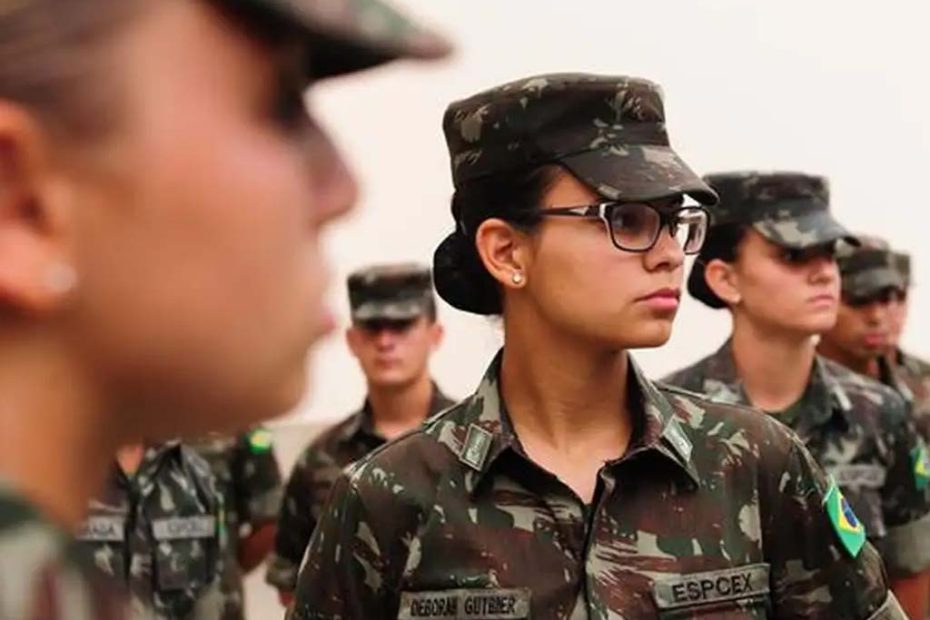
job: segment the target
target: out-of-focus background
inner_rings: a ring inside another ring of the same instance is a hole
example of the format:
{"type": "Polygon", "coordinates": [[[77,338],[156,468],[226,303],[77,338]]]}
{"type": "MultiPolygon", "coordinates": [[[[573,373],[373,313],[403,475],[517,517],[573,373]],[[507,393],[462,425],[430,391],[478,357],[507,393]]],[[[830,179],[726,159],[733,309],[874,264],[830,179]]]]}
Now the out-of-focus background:
{"type": "MultiPolygon", "coordinates": [[[[698,172],[753,168],[796,169],[830,176],[834,210],[849,227],[883,236],[913,255],[915,284],[904,348],[930,357],[930,285],[930,207],[923,183],[930,180],[930,82],[928,76],[930,4],[917,0],[887,0],[879,4],[829,0],[652,0],[632,3],[601,0],[398,0],[398,4],[454,37],[459,52],[451,61],[433,66],[400,64],[324,85],[312,95],[311,103],[337,139],[360,176],[365,195],[357,213],[331,236],[328,247],[334,274],[329,301],[345,326],[349,314],[343,278],[353,269],[372,262],[407,260],[430,262],[434,246],[452,229],[449,204],[452,189],[441,127],[442,114],[448,102],[501,82],[542,72],[577,71],[644,76],[664,86],[669,129],[673,144],[698,172]]],[[[358,407],[365,393],[362,377],[339,332],[316,351],[312,395],[296,412],[275,424],[276,449],[286,474],[299,450],[316,431],[358,407]]],[[[501,339],[494,322],[443,307],[439,310],[448,335],[432,366],[439,384],[453,396],[463,396],[473,388],[501,339]]],[[[729,318],[686,299],[671,342],[661,350],[639,352],[636,359],[655,377],[706,355],[726,337],[729,318]]],[[[283,612],[257,572],[248,579],[249,618],[278,618],[283,612]]]]}

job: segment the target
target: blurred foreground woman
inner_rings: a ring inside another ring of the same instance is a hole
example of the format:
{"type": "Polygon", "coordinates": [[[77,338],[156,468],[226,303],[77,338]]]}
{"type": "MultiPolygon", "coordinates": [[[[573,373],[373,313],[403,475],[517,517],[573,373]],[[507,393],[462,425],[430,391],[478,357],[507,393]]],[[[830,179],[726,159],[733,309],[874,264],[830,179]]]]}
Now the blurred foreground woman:
{"type": "Polygon", "coordinates": [[[327,277],[317,242],[322,229],[353,206],[357,189],[340,156],[304,104],[303,93],[315,80],[372,66],[400,56],[435,57],[447,52],[446,44],[375,1],[193,0],[19,0],[0,4],[0,448],[0,618],[114,618],[124,612],[87,573],[67,534],[79,523],[91,493],[100,485],[117,446],[139,440],[243,427],[291,408],[305,390],[307,349],[333,325],[321,301],[327,277]]]}

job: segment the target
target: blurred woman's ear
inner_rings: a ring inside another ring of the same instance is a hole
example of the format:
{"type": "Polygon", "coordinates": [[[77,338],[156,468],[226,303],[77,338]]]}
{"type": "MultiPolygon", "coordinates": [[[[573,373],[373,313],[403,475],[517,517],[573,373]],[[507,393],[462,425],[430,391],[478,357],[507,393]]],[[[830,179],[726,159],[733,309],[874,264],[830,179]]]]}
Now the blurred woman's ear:
{"type": "Polygon", "coordinates": [[[37,121],[28,113],[16,105],[0,101],[0,300],[17,313],[38,314],[53,310],[76,285],[77,276],[67,252],[68,225],[70,204],[67,193],[55,179],[48,137],[37,121]]]}
{"type": "Polygon", "coordinates": [[[719,259],[712,259],[705,264],[704,271],[704,277],[707,284],[712,292],[729,306],[738,305],[741,301],[741,296],[739,288],[739,279],[732,264],[719,259]]]}

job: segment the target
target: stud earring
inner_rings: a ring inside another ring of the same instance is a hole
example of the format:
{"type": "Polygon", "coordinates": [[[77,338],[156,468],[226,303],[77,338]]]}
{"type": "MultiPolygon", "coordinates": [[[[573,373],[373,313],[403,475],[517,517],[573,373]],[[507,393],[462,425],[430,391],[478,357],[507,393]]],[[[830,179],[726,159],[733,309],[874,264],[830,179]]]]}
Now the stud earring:
{"type": "Polygon", "coordinates": [[[75,270],[72,266],[65,263],[55,262],[47,267],[44,276],[44,283],[46,288],[51,292],[58,294],[65,294],[70,292],[76,287],[78,280],[77,274],[75,270]]]}
{"type": "Polygon", "coordinates": [[[515,285],[521,285],[524,281],[524,275],[520,272],[514,272],[511,277],[512,283],[515,285]]]}

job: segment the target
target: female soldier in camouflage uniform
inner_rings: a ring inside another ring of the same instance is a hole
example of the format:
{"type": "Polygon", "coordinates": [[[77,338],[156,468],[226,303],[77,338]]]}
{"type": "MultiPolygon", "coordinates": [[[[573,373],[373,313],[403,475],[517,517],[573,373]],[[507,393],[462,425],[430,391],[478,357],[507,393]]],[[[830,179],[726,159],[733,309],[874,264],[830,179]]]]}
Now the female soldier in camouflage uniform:
{"type": "Polygon", "coordinates": [[[434,271],[438,293],[452,305],[475,314],[502,314],[506,343],[472,396],[359,462],[336,483],[328,510],[312,539],[297,588],[296,619],[476,618],[549,620],[687,618],[900,619],[904,616],[885,583],[879,556],[867,542],[840,492],[830,484],[796,437],[772,419],[742,408],[716,404],[648,381],[627,353],[629,349],[660,346],[668,339],[678,304],[684,254],[699,251],[708,222],[703,208],[682,205],[686,195],[710,205],[717,197],[670,148],[659,87],[640,79],[562,73],[519,80],[452,104],[444,119],[455,187],[452,210],[456,229],[435,252],[434,271]]]}
{"type": "Polygon", "coordinates": [[[5,620],[29,618],[107,619],[121,612],[95,587],[64,532],[76,527],[117,446],[141,439],[240,428],[293,407],[304,391],[306,349],[331,327],[321,300],[326,277],[318,246],[320,230],[354,203],[355,184],[323,129],[307,115],[302,94],[311,81],[372,66],[400,56],[432,57],[446,52],[446,43],[420,30],[376,0],[15,0],[0,2],[0,396],[0,616],[5,620]]]}
{"type": "Polygon", "coordinates": [[[711,209],[715,222],[688,282],[690,294],[713,308],[729,308],[733,323],[732,337],[719,351],[666,379],[672,384],[707,394],[712,400],[758,406],[797,432],[819,463],[832,475],[862,521],[869,538],[879,549],[893,578],[893,589],[910,617],[923,618],[926,611],[926,572],[930,565],[930,504],[926,489],[930,474],[922,468],[927,456],[903,402],[892,390],[815,354],[814,335],[830,329],[836,319],[840,295],[840,274],[834,253],[841,240],[858,243],[830,214],[827,179],[800,173],[738,172],[711,175],[705,178],[720,194],[720,203],[711,209]]]}

